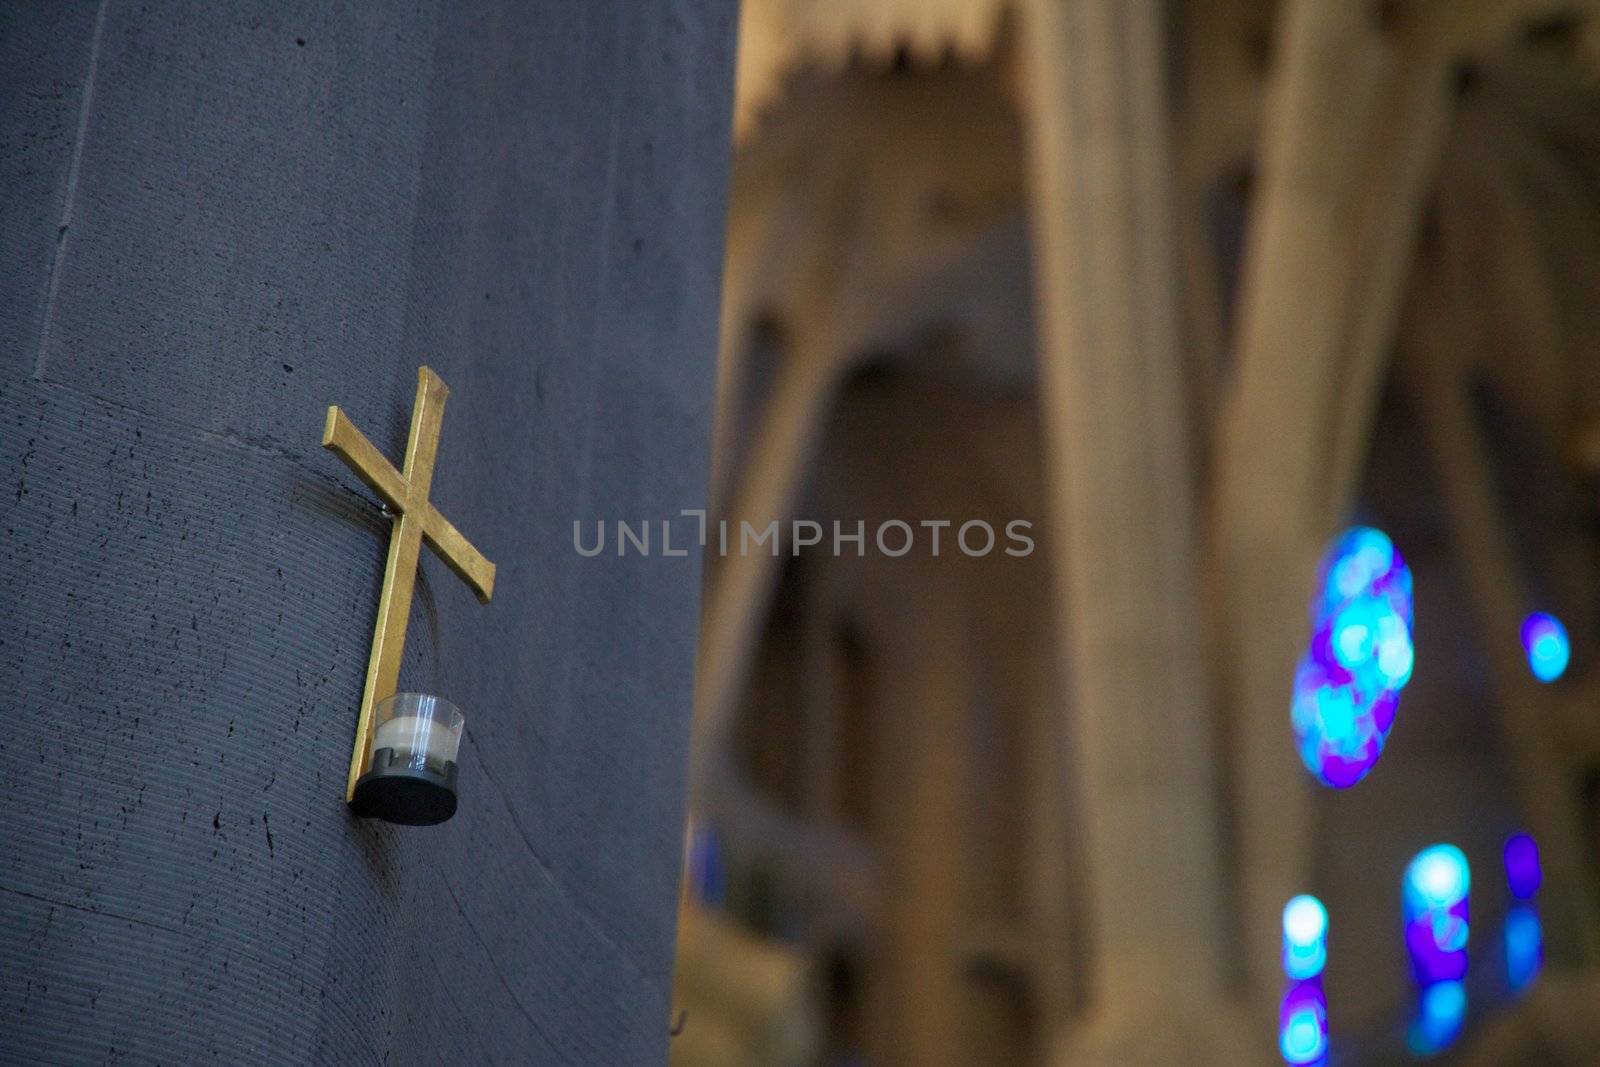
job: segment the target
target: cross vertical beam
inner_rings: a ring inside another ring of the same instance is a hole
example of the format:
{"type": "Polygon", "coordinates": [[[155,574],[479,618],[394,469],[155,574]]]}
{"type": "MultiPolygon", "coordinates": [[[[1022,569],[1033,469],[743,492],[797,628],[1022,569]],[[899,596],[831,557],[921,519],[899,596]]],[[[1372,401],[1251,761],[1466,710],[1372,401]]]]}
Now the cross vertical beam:
{"type": "Polygon", "coordinates": [[[428,501],[448,387],[432,369],[422,365],[419,376],[403,469],[398,471],[336,405],[328,409],[322,444],[341,458],[385,503],[395,516],[347,782],[346,798],[349,802],[369,760],[375,705],[396,691],[421,548],[425,540],[486,604],[492,595],[495,567],[428,501]]]}

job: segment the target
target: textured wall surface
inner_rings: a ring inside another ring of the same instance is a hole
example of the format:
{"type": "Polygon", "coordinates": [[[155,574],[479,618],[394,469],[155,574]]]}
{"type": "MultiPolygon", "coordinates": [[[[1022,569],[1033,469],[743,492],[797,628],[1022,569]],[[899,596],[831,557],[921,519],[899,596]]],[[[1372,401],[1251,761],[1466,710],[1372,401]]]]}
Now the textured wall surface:
{"type": "Polygon", "coordinates": [[[0,694],[8,725],[0,735],[0,1060],[12,1062],[652,1063],[665,1058],[684,763],[699,579],[695,558],[578,557],[571,521],[668,516],[703,500],[730,105],[734,0],[590,0],[542,3],[38,2],[0,7],[0,694]],[[433,499],[500,568],[494,603],[486,607],[427,553],[401,683],[451,696],[468,713],[459,815],[441,827],[407,830],[352,820],[341,797],[388,527],[370,496],[319,443],[325,405],[336,402],[395,460],[401,452],[419,362],[451,385],[433,499]]]}

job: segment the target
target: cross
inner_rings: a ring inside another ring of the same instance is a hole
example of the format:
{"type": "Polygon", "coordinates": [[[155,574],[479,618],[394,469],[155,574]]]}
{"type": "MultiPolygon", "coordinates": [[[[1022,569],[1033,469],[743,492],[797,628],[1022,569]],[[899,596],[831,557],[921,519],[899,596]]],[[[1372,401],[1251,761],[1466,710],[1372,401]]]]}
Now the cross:
{"type": "Polygon", "coordinates": [[[375,704],[395,693],[420,554],[424,540],[486,604],[492,595],[496,568],[428,500],[448,388],[431,368],[421,366],[403,468],[398,471],[336,405],[328,408],[322,444],[340,457],[382,499],[394,516],[384,578],[347,785],[346,801],[353,797],[356,782],[367,768],[375,704]]]}

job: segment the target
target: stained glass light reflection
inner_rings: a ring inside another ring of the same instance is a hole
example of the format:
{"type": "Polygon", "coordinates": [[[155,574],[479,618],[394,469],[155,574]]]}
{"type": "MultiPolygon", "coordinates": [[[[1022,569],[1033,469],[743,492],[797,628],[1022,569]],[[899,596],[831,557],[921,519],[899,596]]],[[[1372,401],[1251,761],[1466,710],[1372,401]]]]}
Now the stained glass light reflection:
{"type": "Polygon", "coordinates": [[[1542,872],[1537,844],[1532,837],[1519,832],[1508,839],[1504,851],[1507,882],[1513,901],[1504,922],[1504,940],[1507,986],[1514,995],[1524,992],[1537,976],[1543,964],[1543,936],[1542,925],[1534,900],[1542,882],[1542,872]]]}
{"type": "Polygon", "coordinates": [[[1460,980],[1467,975],[1467,896],[1473,884],[1465,853],[1453,845],[1435,845],[1421,850],[1406,869],[1401,907],[1405,916],[1405,947],[1411,958],[1411,973],[1416,981],[1416,1010],[1407,1040],[1415,1056],[1431,1056],[1453,1045],[1467,1016],[1467,987],[1460,980]]]}
{"type": "Polygon", "coordinates": [[[1354,527],[1336,540],[1322,562],[1317,592],[1312,601],[1313,632],[1310,646],[1297,667],[1291,704],[1291,718],[1301,760],[1320,782],[1334,788],[1347,788],[1359,782],[1378,761],[1392,726],[1401,690],[1410,679],[1414,663],[1412,574],[1387,535],[1371,527],[1354,527]]]}
{"type": "Polygon", "coordinates": [[[1542,925],[1536,910],[1531,904],[1515,904],[1507,913],[1504,930],[1507,983],[1511,993],[1520,994],[1532,983],[1542,968],[1543,956],[1542,925]]]}
{"type": "Polygon", "coordinates": [[[1290,900],[1283,911],[1283,965],[1286,976],[1292,980],[1306,980],[1322,973],[1327,958],[1327,944],[1328,914],[1323,904],[1313,895],[1299,895],[1290,900]]]}
{"type": "Polygon", "coordinates": [[[1550,683],[1560,678],[1567,668],[1570,658],[1570,642],[1564,625],[1556,618],[1548,613],[1538,612],[1528,616],[1521,626],[1521,637],[1531,671],[1540,682],[1550,683]]]}
{"type": "Polygon", "coordinates": [[[1531,900],[1542,884],[1542,871],[1537,843],[1529,834],[1519,833],[1508,838],[1504,850],[1504,857],[1508,886],[1513,897],[1521,901],[1531,900]]]}
{"type": "Polygon", "coordinates": [[[1310,1067],[1325,1063],[1329,1045],[1326,997],[1320,979],[1292,983],[1285,993],[1280,1012],[1279,1049],[1285,1062],[1296,1067],[1310,1067]]]}
{"type": "Polygon", "coordinates": [[[1327,617],[1347,602],[1365,595],[1379,596],[1388,600],[1403,613],[1407,626],[1411,624],[1412,582],[1411,572],[1386,534],[1376,528],[1358,526],[1348,530],[1333,543],[1323,561],[1319,586],[1319,600],[1313,603],[1313,619],[1327,617]]]}
{"type": "Polygon", "coordinates": [[[1423,1057],[1432,1056],[1449,1047],[1460,1035],[1465,1019],[1467,1001],[1464,983],[1459,980],[1445,980],[1419,987],[1417,1002],[1417,1011],[1408,1035],[1408,1043],[1413,1053],[1423,1057]]]}
{"type": "Polygon", "coordinates": [[[1421,988],[1443,980],[1456,980],[1464,977],[1467,968],[1468,908],[1470,873],[1466,858],[1459,848],[1448,844],[1438,844],[1425,849],[1414,858],[1404,875],[1403,904],[1405,941],[1416,981],[1421,988]]]}

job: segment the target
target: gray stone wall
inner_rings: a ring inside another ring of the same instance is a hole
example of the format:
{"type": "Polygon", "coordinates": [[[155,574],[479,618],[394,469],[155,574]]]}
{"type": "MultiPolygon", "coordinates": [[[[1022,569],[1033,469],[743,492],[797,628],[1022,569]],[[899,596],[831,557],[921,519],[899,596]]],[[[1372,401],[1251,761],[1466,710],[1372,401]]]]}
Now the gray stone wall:
{"type": "Polygon", "coordinates": [[[697,559],[578,557],[571,521],[669,516],[704,499],[727,153],[735,0],[586,0],[480,3],[73,3],[39,0],[0,7],[0,707],[0,1059],[11,1062],[647,1064],[664,1060],[699,569],[697,559]],[[439,828],[401,829],[352,820],[341,794],[388,531],[373,498],[318,441],[326,404],[338,402],[393,460],[402,454],[417,365],[426,361],[451,385],[433,499],[500,568],[489,607],[426,553],[401,684],[449,695],[468,713],[459,815],[439,828]]]}

